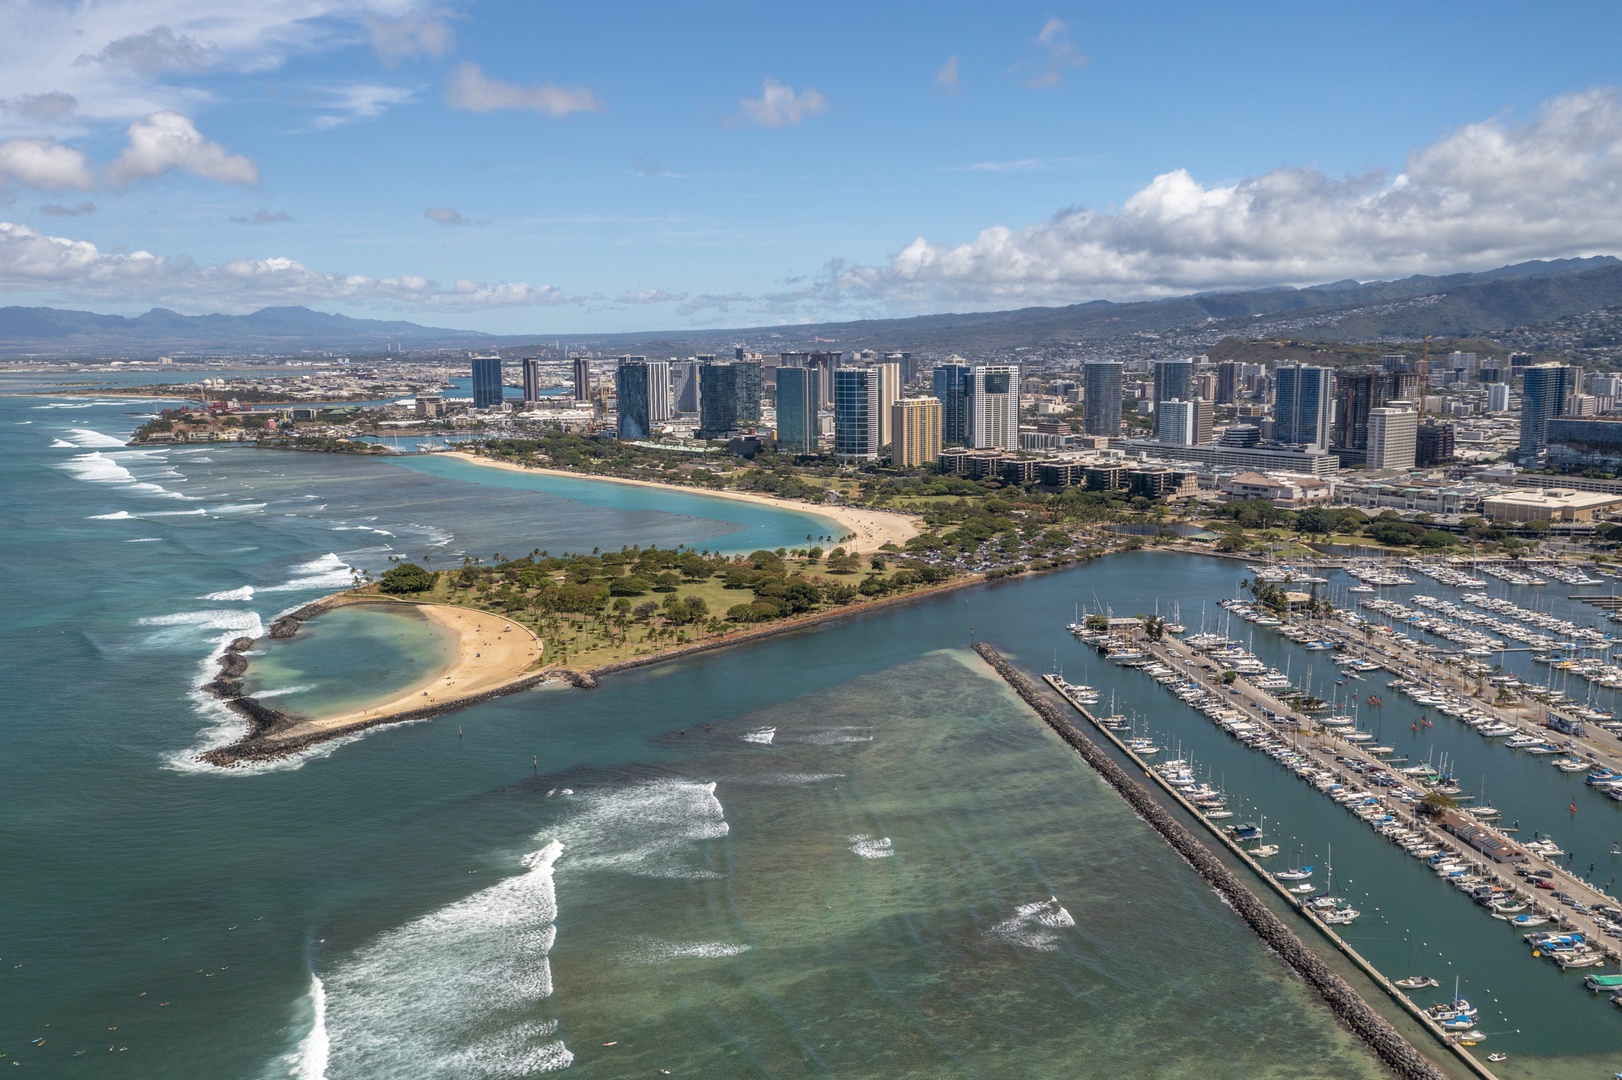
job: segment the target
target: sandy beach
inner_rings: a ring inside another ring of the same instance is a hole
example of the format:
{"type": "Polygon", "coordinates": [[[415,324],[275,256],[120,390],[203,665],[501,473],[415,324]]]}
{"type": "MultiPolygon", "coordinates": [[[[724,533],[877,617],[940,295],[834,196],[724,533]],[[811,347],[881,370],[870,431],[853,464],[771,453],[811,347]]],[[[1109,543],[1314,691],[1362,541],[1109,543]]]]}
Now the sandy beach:
{"type": "Polygon", "coordinates": [[[527,628],[496,615],[451,605],[413,604],[424,616],[459,635],[457,658],[448,666],[389,699],[365,709],[305,720],[276,734],[276,740],[298,739],[317,734],[328,735],[356,726],[370,726],[398,714],[404,714],[493,691],[528,676],[541,656],[541,642],[527,628]]]}
{"type": "Polygon", "coordinates": [[[781,498],[760,493],[705,489],[640,480],[593,475],[562,470],[527,466],[486,458],[460,451],[452,451],[444,455],[481,466],[585,480],[654,487],[690,495],[705,496],[748,502],[817,515],[837,522],[856,538],[844,544],[849,549],[863,553],[874,551],[890,543],[900,546],[923,530],[921,520],[905,514],[830,504],[826,505],[781,498]]]}

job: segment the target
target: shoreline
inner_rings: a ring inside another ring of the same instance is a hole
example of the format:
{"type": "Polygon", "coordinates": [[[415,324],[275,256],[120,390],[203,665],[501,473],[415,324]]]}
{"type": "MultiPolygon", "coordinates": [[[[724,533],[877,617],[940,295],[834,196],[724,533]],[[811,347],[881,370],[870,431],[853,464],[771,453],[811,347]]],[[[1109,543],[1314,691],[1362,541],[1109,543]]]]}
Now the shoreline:
{"type": "Polygon", "coordinates": [[[294,637],[304,622],[332,609],[363,605],[406,605],[457,636],[456,654],[450,662],[372,706],[311,718],[275,709],[242,692],[241,677],[249,667],[245,653],[258,642],[244,637],[232,642],[220,659],[221,672],[204,688],[249,723],[248,730],[236,741],[201,754],[199,759],[220,766],[279,759],[325,741],[373,727],[435,716],[536,685],[560,673],[534,669],[543,654],[542,641],[525,627],[493,613],[446,604],[431,604],[374,596],[336,594],[310,603],[274,622],[265,636],[273,640],[294,637]],[[453,696],[442,698],[435,694],[453,688],[453,696]]]}
{"type": "MultiPolygon", "coordinates": [[[[247,637],[236,640],[220,659],[221,674],[204,687],[249,724],[249,730],[233,742],[198,755],[200,760],[221,767],[278,760],[327,741],[380,726],[432,718],[550,682],[566,682],[578,689],[596,689],[599,677],[741,645],[925,599],[989,582],[981,574],[924,587],[914,592],[804,615],[672,648],[661,652],[603,665],[584,671],[557,666],[535,669],[484,685],[469,686],[455,697],[414,704],[427,684],[444,678],[444,671],[377,706],[317,720],[284,713],[240,692],[240,676],[248,665],[244,653],[257,642],[247,637]]],[[[334,608],[372,603],[398,603],[447,608],[505,623],[501,616],[469,609],[339,593],[317,600],[276,621],[266,636],[274,638],[292,637],[302,623],[334,608]]],[[[515,631],[521,630],[539,645],[539,640],[515,623],[515,631]]]]}
{"type": "Polygon", "coordinates": [[[879,550],[889,542],[899,547],[923,531],[921,519],[900,512],[813,503],[759,493],[709,489],[647,480],[607,476],[502,461],[462,451],[447,451],[435,456],[451,457],[471,464],[523,473],[530,473],[590,481],[602,481],[751,503],[823,517],[842,526],[856,538],[842,545],[855,553],[866,554],[879,550]]]}

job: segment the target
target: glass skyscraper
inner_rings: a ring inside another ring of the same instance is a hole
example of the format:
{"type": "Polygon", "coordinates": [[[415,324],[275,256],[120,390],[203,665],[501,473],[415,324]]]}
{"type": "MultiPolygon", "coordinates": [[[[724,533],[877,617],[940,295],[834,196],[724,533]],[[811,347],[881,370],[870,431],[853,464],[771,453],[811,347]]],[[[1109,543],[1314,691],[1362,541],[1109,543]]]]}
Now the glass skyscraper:
{"type": "Polygon", "coordinates": [[[880,443],[879,407],[880,399],[880,373],[873,368],[839,368],[834,371],[833,391],[835,418],[835,455],[844,460],[877,460],[880,443]]]}
{"type": "Polygon", "coordinates": [[[1280,364],[1275,371],[1276,389],[1274,438],[1277,442],[1323,450],[1329,445],[1333,398],[1333,373],[1331,368],[1292,364],[1280,364]]]}
{"type": "Polygon", "coordinates": [[[1579,380],[1579,369],[1562,364],[1539,364],[1525,368],[1521,406],[1520,436],[1517,457],[1519,464],[1526,466],[1536,465],[1548,446],[1548,429],[1550,419],[1565,414],[1567,398],[1576,391],[1579,380]]]}
{"type": "Polygon", "coordinates": [[[1123,391],[1123,363],[1110,361],[1090,361],[1083,365],[1083,399],[1084,415],[1083,430],[1087,435],[1119,437],[1121,430],[1123,391]]]}
{"type": "Polygon", "coordinates": [[[800,367],[780,367],[777,372],[777,438],[780,451],[793,454],[816,454],[819,448],[818,402],[819,396],[820,374],[817,370],[800,367]]]}
{"type": "Polygon", "coordinates": [[[1153,401],[1157,407],[1162,401],[1173,400],[1187,401],[1194,399],[1193,377],[1194,365],[1191,358],[1155,361],[1153,369],[1153,401]]]}
{"type": "Polygon", "coordinates": [[[700,438],[719,438],[731,431],[756,424],[760,421],[761,379],[761,363],[740,360],[740,362],[700,364],[698,398],[700,421],[697,433],[700,438]]]}
{"type": "Polygon", "coordinates": [[[969,366],[958,363],[936,365],[933,374],[933,396],[942,404],[942,440],[945,445],[966,445],[969,438],[969,411],[972,386],[969,366]]]}
{"type": "Polygon", "coordinates": [[[620,361],[616,370],[617,429],[618,438],[630,440],[647,439],[650,433],[652,407],[650,369],[644,357],[628,356],[620,361]]]}
{"type": "Polygon", "coordinates": [[[502,360],[499,355],[488,357],[475,357],[471,359],[473,402],[474,408],[479,409],[497,408],[501,405],[504,395],[502,377],[502,360]]]}

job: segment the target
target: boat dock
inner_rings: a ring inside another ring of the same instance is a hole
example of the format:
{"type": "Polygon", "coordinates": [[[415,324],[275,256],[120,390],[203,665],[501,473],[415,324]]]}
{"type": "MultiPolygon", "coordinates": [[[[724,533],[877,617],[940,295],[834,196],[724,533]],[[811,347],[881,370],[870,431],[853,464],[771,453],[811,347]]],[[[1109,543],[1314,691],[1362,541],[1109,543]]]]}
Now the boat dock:
{"type": "Polygon", "coordinates": [[[1413,1018],[1478,1076],[1491,1080],[1496,1080],[1495,1074],[1445,1030],[1424,1010],[1333,929],[1315,916],[1302,898],[1294,894],[1250,855],[1244,847],[1204,813],[1106,726],[1084,705],[1073,697],[1059,677],[1048,675],[1043,679],[1099,733],[1131,761],[1183,810],[1201,823],[1230,853],[1247,867],[1281,899],[1304,918],[1413,1018]]]}

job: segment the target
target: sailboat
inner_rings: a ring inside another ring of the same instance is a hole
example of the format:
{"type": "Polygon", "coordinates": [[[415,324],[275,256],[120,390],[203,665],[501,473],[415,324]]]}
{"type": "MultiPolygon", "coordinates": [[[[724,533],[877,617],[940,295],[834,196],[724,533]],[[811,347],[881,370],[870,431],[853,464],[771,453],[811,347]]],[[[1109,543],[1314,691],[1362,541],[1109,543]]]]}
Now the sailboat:
{"type": "MultiPolygon", "coordinates": [[[[1394,985],[1405,990],[1416,990],[1439,986],[1438,980],[1423,974],[1411,974],[1403,978],[1394,980],[1394,985]]],[[[1417,948],[1413,942],[1412,938],[1409,938],[1410,950],[1410,970],[1414,967],[1418,957],[1417,948]]]]}

